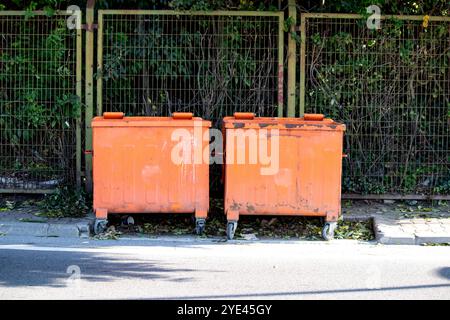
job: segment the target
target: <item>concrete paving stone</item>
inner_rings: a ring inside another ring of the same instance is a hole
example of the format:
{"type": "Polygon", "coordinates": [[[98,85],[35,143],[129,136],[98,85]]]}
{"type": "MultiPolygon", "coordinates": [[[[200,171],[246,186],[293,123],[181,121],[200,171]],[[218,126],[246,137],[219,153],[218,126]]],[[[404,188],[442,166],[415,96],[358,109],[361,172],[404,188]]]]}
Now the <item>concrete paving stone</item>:
{"type": "Polygon", "coordinates": [[[450,233],[445,233],[425,232],[417,232],[415,236],[416,236],[416,244],[433,243],[450,243],[450,233]]]}
{"type": "Polygon", "coordinates": [[[0,223],[0,233],[8,235],[12,235],[16,236],[27,235],[43,237],[47,236],[48,224],[46,223],[19,222],[18,222],[8,222],[4,223],[0,223]]]}
{"type": "Polygon", "coordinates": [[[430,226],[430,225],[424,223],[422,224],[415,224],[414,227],[416,231],[416,232],[420,232],[431,231],[430,226]]]}
{"type": "Polygon", "coordinates": [[[430,224],[429,227],[430,227],[430,231],[436,233],[445,233],[445,229],[442,225],[438,224],[430,224]]]}
{"type": "Polygon", "coordinates": [[[399,220],[393,217],[377,216],[378,221],[380,221],[382,223],[391,223],[399,220]]]}
{"type": "Polygon", "coordinates": [[[403,234],[405,233],[414,234],[414,232],[406,231],[399,227],[394,227],[396,228],[385,226],[381,226],[377,228],[378,232],[382,233],[387,235],[387,234],[391,235],[392,234],[403,234]]]}
{"type": "Polygon", "coordinates": [[[416,228],[413,226],[401,226],[400,228],[403,232],[413,234],[416,232],[416,228]]]}
{"type": "Polygon", "coordinates": [[[73,225],[57,224],[50,224],[47,232],[47,236],[66,237],[78,237],[80,236],[80,232],[77,226],[72,224],[73,225]]]}
{"type": "Polygon", "coordinates": [[[410,220],[406,219],[403,219],[395,221],[398,223],[396,224],[407,225],[411,225],[414,223],[410,220]]]}
{"type": "Polygon", "coordinates": [[[77,228],[79,233],[79,236],[83,238],[88,238],[90,235],[90,227],[88,222],[81,224],[77,224],[77,228]]]}
{"type": "Polygon", "coordinates": [[[36,223],[30,222],[10,221],[0,222],[0,234],[17,236],[21,236],[25,235],[29,236],[46,237],[63,237],[74,238],[82,236],[85,237],[89,237],[89,226],[87,222],[75,224],[76,223],[36,223]]]}
{"type": "Polygon", "coordinates": [[[400,233],[382,234],[377,235],[377,241],[382,244],[403,245],[414,245],[415,243],[415,237],[416,236],[405,233],[399,232],[400,233]]]}
{"type": "Polygon", "coordinates": [[[442,223],[438,220],[440,219],[434,218],[432,219],[431,219],[427,221],[426,220],[426,224],[431,225],[439,224],[442,223]]]}
{"type": "Polygon", "coordinates": [[[420,218],[415,218],[411,220],[413,222],[411,223],[418,224],[424,224],[428,222],[428,220],[420,218]]]}

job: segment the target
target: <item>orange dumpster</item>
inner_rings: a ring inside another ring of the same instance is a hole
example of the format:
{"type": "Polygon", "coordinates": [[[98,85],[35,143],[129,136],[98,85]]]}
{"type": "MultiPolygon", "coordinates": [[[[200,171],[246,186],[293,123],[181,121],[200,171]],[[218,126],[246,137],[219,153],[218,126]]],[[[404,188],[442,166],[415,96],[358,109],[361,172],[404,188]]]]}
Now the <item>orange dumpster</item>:
{"type": "Polygon", "coordinates": [[[174,113],[172,117],[126,117],[121,113],[104,113],[103,117],[97,117],[92,120],[93,136],[93,182],[94,186],[93,205],[96,217],[94,232],[99,233],[106,229],[108,213],[124,214],[139,213],[195,213],[197,234],[203,231],[209,207],[209,159],[198,158],[205,148],[209,148],[209,129],[211,123],[195,117],[190,113],[174,113]]]}
{"type": "Polygon", "coordinates": [[[319,114],[307,114],[302,118],[257,118],[251,113],[235,113],[234,117],[226,117],[223,121],[223,129],[225,133],[225,168],[224,172],[225,194],[224,209],[228,220],[227,231],[228,240],[233,238],[240,215],[316,216],[326,218],[322,234],[326,240],[333,237],[338,218],[341,212],[341,182],[343,139],[345,125],[337,123],[319,114]]]}

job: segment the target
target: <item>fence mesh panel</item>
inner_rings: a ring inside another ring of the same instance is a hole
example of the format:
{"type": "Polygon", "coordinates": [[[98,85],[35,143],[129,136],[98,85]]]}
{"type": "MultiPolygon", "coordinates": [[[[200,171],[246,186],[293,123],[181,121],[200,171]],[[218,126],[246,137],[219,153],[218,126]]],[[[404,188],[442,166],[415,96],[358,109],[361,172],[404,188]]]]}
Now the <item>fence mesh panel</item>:
{"type": "Polygon", "coordinates": [[[345,152],[350,156],[344,162],[343,192],[370,194],[402,193],[409,194],[450,194],[450,30],[448,21],[421,21],[390,19],[383,20],[379,30],[369,30],[364,19],[358,18],[318,17],[306,16],[306,73],[305,112],[319,112],[345,123],[347,127],[345,142],[345,152]]]}
{"type": "Polygon", "coordinates": [[[262,116],[276,116],[278,107],[279,39],[280,17],[276,15],[272,16],[230,16],[222,15],[146,14],[139,13],[127,15],[119,14],[103,14],[101,22],[103,34],[100,34],[103,49],[101,65],[102,91],[101,95],[103,111],[124,111],[128,115],[166,116],[175,111],[188,111],[206,119],[213,120],[216,125],[223,116],[231,115],[236,111],[254,112],[262,116]]]}
{"type": "Polygon", "coordinates": [[[65,16],[61,15],[47,16],[39,13],[15,14],[0,11],[0,189],[5,192],[9,190],[22,192],[52,189],[63,184],[74,185],[76,176],[76,143],[77,119],[80,107],[80,101],[76,91],[77,82],[76,75],[77,31],[67,29],[65,16]]]}

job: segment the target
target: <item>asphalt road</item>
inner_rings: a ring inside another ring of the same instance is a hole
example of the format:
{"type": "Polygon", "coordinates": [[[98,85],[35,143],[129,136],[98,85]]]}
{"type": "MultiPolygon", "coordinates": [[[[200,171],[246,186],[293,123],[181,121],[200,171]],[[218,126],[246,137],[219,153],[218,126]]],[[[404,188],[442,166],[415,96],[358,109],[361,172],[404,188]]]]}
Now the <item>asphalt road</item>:
{"type": "Polygon", "coordinates": [[[0,299],[168,299],[450,299],[450,247],[386,246],[343,241],[325,242],[241,242],[229,243],[180,239],[82,240],[67,240],[56,238],[21,238],[2,236],[0,240],[0,299]]]}

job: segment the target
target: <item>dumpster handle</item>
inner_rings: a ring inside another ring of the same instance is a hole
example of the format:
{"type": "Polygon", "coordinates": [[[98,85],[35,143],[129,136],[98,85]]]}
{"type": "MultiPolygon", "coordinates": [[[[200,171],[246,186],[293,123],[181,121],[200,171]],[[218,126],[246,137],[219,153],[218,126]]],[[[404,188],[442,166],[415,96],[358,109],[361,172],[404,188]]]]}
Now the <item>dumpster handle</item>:
{"type": "Polygon", "coordinates": [[[106,119],[123,119],[124,115],[124,113],[122,112],[104,112],[103,114],[103,118],[106,119]]]}
{"type": "Polygon", "coordinates": [[[172,118],[174,119],[189,120],[193,118],[193,113],[187,112],[173,112],[172,114],[172,118]]]}
{"type": "Polygon", "coordinates": [[[324,120],[325,116],[322,114],[304,114],[304,120],[307,121],[320,121],[324,120]]]}
{"type": "Polygon", "coordinates": [[[235,119],[250,120],[254,119],[255,115],[254,113],[248,112],[236,112],[235,111],[234,116],[235,119]]]}

